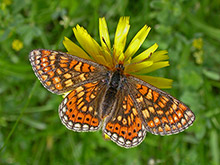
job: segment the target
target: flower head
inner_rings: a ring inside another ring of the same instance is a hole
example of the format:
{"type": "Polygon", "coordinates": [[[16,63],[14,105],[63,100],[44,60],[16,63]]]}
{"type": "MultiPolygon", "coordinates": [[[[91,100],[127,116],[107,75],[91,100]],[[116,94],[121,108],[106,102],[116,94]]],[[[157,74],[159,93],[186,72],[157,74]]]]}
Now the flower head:
{"type": "Polygon", "coordinates": [[[14,40],[13,40],[12,44],[12,48],[16,51],[20,51],[23,47],[23,42],[17,39],[16,39],[14,40]]]}
{"type": "Polygon", "coordinates": [[[69,54],[70,54],[89,60],[94,61],[105,66],[111,70],[114,70],[117,64],[123,64],[124,68],[124,75],[131,75],[141,79],[157,87],[162,88],[171,88],[172,80],[164,78],[148,76],[146,74],[148,73],[164,67],[169,66],[169,62],[165,60],[169,58],[166,50],[156,51],[158,47],[156,43],[141,53],[136,55],[136,53],[145,40],[151,28],[146,25],[139,31],[131,41],[128,46],[126,50],[125,49],[128,32],[130,28],[129,21],[129,17],[121,17],[117,26],[113,47],[111,44],[107,24],[104,17],[99,19],[99,29],[101,46],[88,34],[88,32],[82,27],[78,25],[72,29],[76,38],[82,48],[81,48],[66,37],[64,39],[63,43],[67,50],[69,54]]]}

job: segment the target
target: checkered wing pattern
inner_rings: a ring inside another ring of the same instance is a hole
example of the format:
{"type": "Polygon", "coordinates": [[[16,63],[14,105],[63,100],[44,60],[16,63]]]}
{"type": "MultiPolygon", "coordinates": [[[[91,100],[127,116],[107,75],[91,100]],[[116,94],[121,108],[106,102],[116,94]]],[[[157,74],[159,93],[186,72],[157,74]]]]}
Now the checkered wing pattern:
{"type": "Polygon", "coordinates": [[[95,82],[85,84],[73,89],[64,99],[60,105],[59,108],[59,115],[62,122],[67,128],[71,130],[80,132],[85,131],[94,131],[99,129],[101,124],[101,119],[99,114],[100,110],[100,103],[103,97],[104,92],[106,88],[106,84],[101,81],[93,81],[95,82]]]}
{"type": "Polygon", "coordinates": [[[147,131],[157,135],[166,135],[175,134],[181,132],[186,129],[192,124],[195,119],[193,112],[184,104],[175,98],[163,91],[141,80],[134,77],[128,77],[129,86],[131,87],[133,96],[138,107],[138,111],[145,126],[147,131]]]}
{"type": "Polygon", "coordinates": [[[32,67],[36,75],[45,88],[54,93],[58,94],[62,94],[67,92],[73,89],[78,86],[80,86],[89,82],[97,81],[103,79],[106,73],[106,68],[103,66],[93,62],[79,58],[75,56],[60,52],[51,50],[41,49],[37,49],[30,52],[29,57],[32,67]]]}
{"type": "Polygon", "coordinates": [[[138,113],[137,107],[135,105],[134,100],[132,100],[131,96],[128,91],[128,88],[127,84],[124,84],[124,88],[120,91],[118,93],[117,100],[113,108],[113,110],[111,114],[106,118],[104,127],[103,128],[103,132],[109,136],[112,141],[113,141],[120,146],[123,147],[127,148],[134,147],[141,143],[145,137],[146,133],[146,131],[144,127],[144,125],[139,114],[138,113]]]}

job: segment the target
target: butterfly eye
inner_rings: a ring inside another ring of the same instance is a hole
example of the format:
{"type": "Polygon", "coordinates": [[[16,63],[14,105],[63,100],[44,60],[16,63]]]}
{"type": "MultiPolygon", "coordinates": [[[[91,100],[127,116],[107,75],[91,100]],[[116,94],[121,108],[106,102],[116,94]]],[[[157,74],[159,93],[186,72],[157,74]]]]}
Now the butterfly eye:
{"type": "Polygon", "coordinates": [[[111,74],[109,71],[107,73],[106,71],[105,78],[101,80],[102,82],[108,84],[111,74]]]}

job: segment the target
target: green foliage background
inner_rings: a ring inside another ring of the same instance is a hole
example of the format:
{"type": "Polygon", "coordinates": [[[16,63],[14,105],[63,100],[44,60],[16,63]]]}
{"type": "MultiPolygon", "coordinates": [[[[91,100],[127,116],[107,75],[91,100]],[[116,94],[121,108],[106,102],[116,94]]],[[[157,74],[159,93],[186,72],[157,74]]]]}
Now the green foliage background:
{"type": "Polygon", "coordinates": [[[103,0],[88,0],[82,1],[70,0],[38,0],[34,1],[28,0],[0,0],[0,149],[0,164],[131,164],[211,164],[215,165],[220,164],[220,91],[220,4],[220,0],[178,0],[157,0],[149,1],[143,0],[137,1],[119,0],[115,1],[103,0]],[[78,24],[83,25],[98,42],[98,17],[106,17],[112,41],[114,37],[114,33],[120,16],[130,16],[131,27],[128,38],[128,42],[145,23],[153,28],[142,47],[142,51],[157,41],[160,50],[168,49],[171,66],[155,72],[155,75],[174,79],[173,89],[165,90],[188,105],[196,115],[196,119],[192,127],[180,134],[162,137],[148,134],[142,144],[135,148],[129,149],[120,148],[112,142],[103,140],[101,131],[89,133],[78,133],[70,131],[61,124],[57,111],[59,104],[63,97],[48,92],[35,77],[28,59],[28,54],[32,49],[43,48],[65,51],[62,41],[65,35],[75,41],[71,28],[78,24]],[[12,42],[18,38],[25,46],[19,51],[12,49],[12,42]]]}

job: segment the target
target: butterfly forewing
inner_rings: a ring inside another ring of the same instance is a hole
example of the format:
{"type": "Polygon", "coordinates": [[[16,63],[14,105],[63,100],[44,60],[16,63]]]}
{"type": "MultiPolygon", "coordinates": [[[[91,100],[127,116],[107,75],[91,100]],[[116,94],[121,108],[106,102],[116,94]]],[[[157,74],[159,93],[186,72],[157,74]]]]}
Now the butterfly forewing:
{"type": "Polygon", "coordinates": [[[139,108],[139,113],[148,132],[158,135],[166,135],[175,134],[181,132],[189,127],[193,122],[195,118],[193,112],[184,104],[175,98],[171,96],[165,92],[141,80],[134,77],[129,77],[129,85],[133,92],[133,97],[136,101],[136,103],[139,108]]]}
{"type": "Polygon", "coordinates": [[[29,57],[32,67],[36,75],[45,88],[54,93],[58,94],[62,94],[71,90],[75,87],[79,86],[92,81],[97,80],[103,79],[103,77],[106,71],[105,67],[94,62],[83,59],[75,56],[60,52],[51,50],[41,49],[37,49],[30,52],[29,57]]]}

